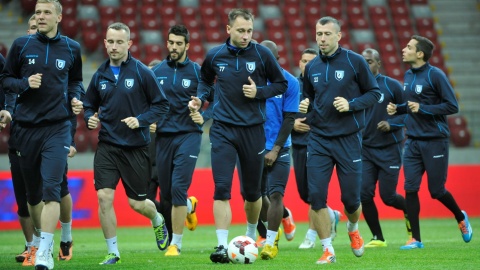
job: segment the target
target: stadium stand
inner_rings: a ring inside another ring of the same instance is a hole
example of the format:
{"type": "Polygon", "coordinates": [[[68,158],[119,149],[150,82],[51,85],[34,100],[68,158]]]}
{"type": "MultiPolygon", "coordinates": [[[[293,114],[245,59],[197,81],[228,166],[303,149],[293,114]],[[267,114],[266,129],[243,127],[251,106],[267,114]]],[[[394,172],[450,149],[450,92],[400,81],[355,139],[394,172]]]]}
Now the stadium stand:
{"type": "MultiPolygon", "coordinates": [[[[334,16],[343,23],[341,46],[360,52],[364,49],[371,47],[379,50],[383,60],[383,73],[401,81],[406,67],[401,60],[401,50],[415,33],[426,36],[434,42],[437,48],[430,62],[448,73],[442,51],[442,45],[439,40],[435,23],[428,0],[258,0],[247,0],[242,2],[242,6],[251,9],[256,16],[254,37],[258,42],[269,38],[279,44],[280,64],[288,70],[298,72],[297,65],[301,52],[307,47],[316,47],[314,32],[316,21],[323,16],[334,16]]],[[[205,53],[211,47],[223,42],[227,36],[225,32],[226,16],[230,9],[241,5],[235,0],[63,0],[64,14],[61,29],[63,33],[83,43],[86,54],[106,56],[103,46],[104,29],[113,22],[119,20],[129,25],[134,43],[131,49],[133,55],[146,63],[154,59],[162,59],[166,56],[164,38],[170,26],[179,23],[186,24],[191,33],[190,58],[201,63],[205,53]]],[[[458,141],[458,145],[465,145],[470,137],[467,126],[454,126],[452,136],[458,141]]],[[[20,0],[25,15],[33,13],[36,0],[20,0]]],[[[83,140],[91,145],[96,143],[96,138],[88,138],[83,140]]],[[[0,44],[0,51],[7,49],[0,44]]],[[[86,146],[87,151],[95,148],[86,146]]]]}

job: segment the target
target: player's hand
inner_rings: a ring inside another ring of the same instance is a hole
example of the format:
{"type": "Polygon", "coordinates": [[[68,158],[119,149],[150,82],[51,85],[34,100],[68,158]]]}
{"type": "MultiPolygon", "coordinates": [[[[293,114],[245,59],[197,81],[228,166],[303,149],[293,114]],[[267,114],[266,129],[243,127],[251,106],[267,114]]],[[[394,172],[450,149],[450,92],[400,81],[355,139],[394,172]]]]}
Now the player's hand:
{"type": "Polygon", "coordinates": [[[197,97],[191,96],[191,99],[188,104],[188,109],[189,107],[190,112],[195,112],[199,110],[201,106],[201,100],[197,97]]]}
{"type": "Polygon", "coordinates": [[[72,146],[70,146],[70,150],[68,156],[70,158],[74,157],[77,152],[76,148],[72,146]]]}
{"type": "Polygon", "coordinates": [[[256,85],[254,81],[252,80],[250,76],[249,75],[248,80],[250,84],[244,84],[242,89],[245,96],[249,98],[255,98],[257,91],[256,85]]]}
{"type": "Polygon", "coordinates": [[[82,111],[83,107],[83,102],[77,99],[78,98],[73,98],[71,101],[71,105],[73,113],[76,115],[77,115],[82,111]]]}
{"type": "Polygon", "coordinates": [[[95,113],[94,115],[90,117],[87,124],[88,124],[88,128],[91,129],[96,129],[98,126],[98,124],[100,121],[98,117],[98,113],[95,113]]]}
{"type": "Polygon", "coordinates": [[[335,97],[334,100],[333,105],[338,112],[345,112],[349,111],[349,104],[347,100],[345,98],[341,97],[335,97]]]}
{"type": "Polygon", "coordinates": [[[190,115],[191,118],[193,122],[199,125],[203,125],[204,123],[204,119],[202,115],[201,116],[200,112],[196,111],[195,112],[191,112],[190,115]]]}
{"type": "Polygon", "coordinates": [[[40,73],[36,73],[38,74],[31,75],[28,79],[29,87],[33,89],[38,89],[41,85],[42,78],[42,74],[40,73]]]}
{"type": "Polygon", "coordinates": [[[393,102],[389,102],[389,104],[387,106],[387,112],[389,115],[393,115],[396,114],[397,109],[397,105],[392,103],[393,102]]]}
{"type": "Polygon", "coordinates": [[[293,130],[300,133],[306,133],[310,131],[310,126],[302,122],[306,121],[306,117],[302,117],[304,118],[299,118],[295,119],[294,126],[293,125],[293,130]]]}
{"type": "Polygon", "coordinates": [[[152,123],[149,127],[150,134],[151,133],[155,133],[156,132],[157,124],[156,123],[152,123]]]}
{"type": "Polygon", "coordinates": [[[277,151],[273,149],[274,150],[272,150],[265,154],[264,160],[265,166],[269,167],[273,166],[273,165],[276,160],[278,156],[278,151],[277,151]]]}
{"type": "Polygon", "coordinates": [[[124,122],[130,129],[134,129],[139,128],[139,122],[137,118],[135,117],[128,117],[126,118],[121,120],[121,122],[124,122]]]}
{"type": "Polygon", "coordinates": [[[307,113],[308,109],[310,103],[308,98],[306,98],[300,102],[299,107],[299,112],[303,113],[307,113]]]}
{"type": "Polygon", "coordinates": [[[420,104],[416,102],[408,101],[408,103],[407,103],[410,110],[414,113],[418,113],[420,105],[420,104]]]}
{"type": "Polygon", "coordinates": [[[386,121],[380,121],[377,125],[377,129],[383,132],[389,132],[391,128],[389,123],[386,121]]]}

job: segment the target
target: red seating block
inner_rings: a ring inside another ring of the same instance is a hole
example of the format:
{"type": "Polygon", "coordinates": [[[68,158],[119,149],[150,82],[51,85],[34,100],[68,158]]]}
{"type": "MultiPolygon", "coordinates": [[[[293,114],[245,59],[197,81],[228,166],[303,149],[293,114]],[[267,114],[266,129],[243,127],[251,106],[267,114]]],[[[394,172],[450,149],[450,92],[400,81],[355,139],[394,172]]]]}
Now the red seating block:
{"type": "Polygon", "coordinates": [[[362,53],[365,49],[371,48],[372,49],[376,49],[377,47],[375,43],[367,42],[363,42],[365,43],[357,43],[357,49],[358,53],[362,53]]]}
{"type": "Polygon", "coordinates": [[[4,44],[0,42],[0,54],[1,54],[6,58],[8,51],[8,47],[4,44]]]}
{"type": "Polygon", "coordinates": [[[349,21],[350,19],[350,27],[354,29],[369,29],[369,24],[367,20],[364,17],[360,16],[350,16],[349,21]]]}
{"type": "Polygon", "coordinates": [[[217,0],[199,0],[199,6],[202,7],[202,6],[215,7],[217,4],[217,0]]]}
{"type": "Polygon", "coordinates": [[[296,4],[292,4],[288,5],[285,5],[283,8],[283,12],[284,18],[288,19],[287,20],[292,17],[296,18],[300,17],[301,9],[300,11],[300,6],[296,4]]]}
{"type": "Polygon", "coordinates": [[[369,9],[369,15],[373,17],[387,17],[388,15],[387,8],[384,6],[371,6],[367,9],[369,9]]]}
{"type": "Polygon", "coordinates": [[[270,32],[273,31],[284,30],[285,26],[284,21],[283,19],[276,18],[274,19],[267,19],[265,20],[265,24],[266,30],[270,32]]]}
{"type": "Polygon", "coordinates": [[[110,19],[115,21],[118,20],[118,13],[119,9],[117,7],[109,6],[100,6],[99,9],[99,13],[100,17],[102,20],[106,20],[110,19]]]}
{"type": "Polygon", "coordinates": [[[447,122],[448,126],[450,129],[457,128],[466,128],[467,126],[467,121],[465,117],[461,115],[452,115],[447,117],[447,122]]]}
{"type": "Polygon", "coordinates": [[[121,0],[120,6],[123,8],[126,7],[137,7],[137,3],[140,1],[136,0],[121,0]]]}
{"type": "Polygon", "coordinates": [[[161,25],[160,24],[159,20],[155,16],[153,17],[142,17],[141,22],[141,28],[145,30],[159,30],[161,25]]]}
{"type": "Polygon", "coordinates": [[[137,11],[136,7],[128,6],[118,9],[120,10],[120,20],[122,21],[131,20],[135,20],[137,16],[137,11]]]}
{"type": "Polygon", "coordinates": [[[224,41],[225,40],[224,36],[225,38],[226,32],[225,34],[222,32],[218,30],[215,30],[211,29],[206,36],[207,43],[208,42],[214,42],[219,43],[224,41]]]}
{"type": "Polygon", "coordinates": [[[467,128],[455,127],[450,130],[450,138],[454,146],[459,147],[466,147],[470,145],[471,138],[471,134],[467,128]]]}
{"type": "Polygon", "coordinates": [[[191,7],[182,7],[178,9],[180,10],[179,11],[182,22],[183,21],[197,20],[197,17],[198,9],[191,7]]]}
{"type": "Polygon", "coordinates": [[[8,147],[8,143],[10,135],[7,132],[3,131],[4,132],[0,132],[0,153],[3,154],[7,154],[9,150],[8,147]]]}
{"type": "Polygon", "coordinates": [[[96,30],[90,29],[88,30],[82,30],[82,36],[84,47],[90,52],[94,52],[98,49],[100,44],[103,39],[101,35],[96,30]]]}
{"type": "Polygon", "coordinates": [[[99,2],[99,0],[82,0],[79,2],[83,5],[91,5],[98,6],[99,2]]]}
{"type": "Polygon", "coordinates": [[[77,130],[74,137],[74,141],[76,145],[75,149],[76,147],[77,152],[81,152],[80,153],[88,151],[90,148],[90,138],[86,132],[89,132],[82,129],[79,130],[77,130]]]}
{"type": "Polygon", "coordinates": [[[21,3],[22,10],[23,8],[24,13],[29,14],[33,14],[35,12],[36,0],[21,0],[20,5],[21,3]]]}
{"type": "Polygon", "coordinates": [[[387,18],[374,18],[375,22],[373,24],[372,22],[373,28],[373,29],[378,30],[384,30],[391,31],[391,24],[389,19],[387,18]]]}
{"type": "Polygon", "coordinates": [[[78,22],[74,17],[63,17],[62,21],[60,23],[61,34],[69,37],[73,39],[74,38],[75,38],[79,31],[78,22]]]}

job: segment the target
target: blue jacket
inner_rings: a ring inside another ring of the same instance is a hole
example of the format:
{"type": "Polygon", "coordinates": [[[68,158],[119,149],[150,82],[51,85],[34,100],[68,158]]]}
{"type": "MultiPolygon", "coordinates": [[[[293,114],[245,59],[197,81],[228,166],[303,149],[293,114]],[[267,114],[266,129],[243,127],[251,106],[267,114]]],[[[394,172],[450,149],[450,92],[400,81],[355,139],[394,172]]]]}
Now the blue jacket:
{"type": "Polygon", "coordinates": [[[282,70],[277,61],[269,49],[256,43],[251,42],[246,48],[242,49],[236,48],[229,44],[229,38],[225,44],[215,47],[208,51],[201,68],[201,81],[198,91],[198,96],[203,102],[206,100],[214,100],[212,112],[214,120],[237,126],[250,126],[260,124],[266,121],[265,110],[265,99],[282,94],[287,90],[287,81],[284,76],[282,70]],[[249,84],[248,76],[255,82],[257,89],[256,97],[252,99],[245,97],[242,88],[243,84],[249,84]],[[267,86],[267,81],[270,82],[267,86]]]}
{"type": "Polygon", "coordinates": [[[356,133],[365,127],[365,109],[376,103],[380,97],[380,93],[378,85],[364,58],[360,55],[352,51],[339,47],[337,51],[331,56],[326,56],[320,55],[311,60],[305,67],[303,94],[307,98],[309,98],[311,106],[313,106],[314,113],[310,123],[311,128],[311,132],[326,137],[344,136],[356,133]],[[346,112],[339,112],[333,107],[334,97],[344,97],[349,103],[350,111],[346,112]]]}
{"type": "MultiPolygon", "coordinates": [[[[292,144],[295,145],[301,145],[306,147],[307,145],[308,139],[310,132],[302,133],[296,132],[296,131],[292,129],[291,136],[292,144]]],[[[303,122],[308,125],[313,114],[313,111],[311,111],[306,114],[298,112],[295,117],[297,119],[306,117],[307,119],[303,122]]],[[[299,83],[299,102],[300,102],[304,99],[303,90],[303,77],[301,74],[297,79],[299,83]]]]}
{"type": "Polygon", "coordinates": [[[102,64],[93,76],[84,99],[84,118],[88,127],[88,119],[98,111],[101,127],[99,134],[99,141],[125,148],[136,148],[146,146],[151,142],[149,129],[149,125],[160,120],[169,110],[169,104],[161,87],[155,77],[154,73],[146,66],[129,54],[128,59],[121,64],[117,81],[110,67],[110,59],[102,64]],[[120,121],[128,117],[137,117],[140,127],[136,129],[131,129],[124,123],[120,121]]]}
{"type": "Polygon", "coordinates": [[[182,63],[177,63],[167,58],[152,69],[164,92],[170,104],[170,110],[157,124],[157,133],[173,133],[202,132],[202,128],[193,122],[190,116],[190,112],[187,105],[191,99],[191,96],[196,96],[197,92],[197,88],[200,81],[200,65],[187,59],[182,63]]]}
{"type": "MultiPolygon", "coordinates": [[[[281,129],[284,119],[283,114],[286,112],[298,112],[299,105],[299,87],[298,80],[291,74],[284,69],[284,75],[288,82],[288,86],[287,90],[284,94],[275,96],[267,99],[266,104],[267,119],[264,125],[265,132],[266,138],[266,150],[272,150],[274,146],[281,129]]],[[[290,147],[292,143],[291,142],[291,138],[289,135],[285,143],[282,147],[290,147]]]]}
{"type": "Polygon", "coordinates": [[[10,49],[3,72],[3,87],[5,92],[18,94],[16,101],[14,120],[23,125],[38,126],[43,126],[67,120],[72,116],[71,99],[75,97],[80,100],[85,91],[82,82],[82,63],[80,45],[75,41],[58,33],[54,38],[50,38],[38,32],[33,35],[22,36],[14,41],[10,49]],[[30,89],[27,77],[38,73],[42,73],[42,81],[39,89],[30,89]]]}
{"type": "Polygon", "coordinates": [[[427,63],[419,68],[412,68],[405,73],[404,78],[405,103],[397,106],[397,114],[404,114],[408,112],[405,122],[408,137],[422,139],[447,138],[451,135],[447,123],[446,115],[456,114],[459,110],[457,101],[452,87],[443,71],[427,63]],[[408,108],[407,103],[409,100],[420,104],[419,113],[412,113],[408,108]]]}
{"type": "Polygon", "coordinates": [[[387,112],[386,108],[389,103],[400,104],[404,102],[403,91],[401,84],[396,80],[378,73],[376,80],[379,86],[381,94],[380,100],[374,105],[366,110],[366,125],[363,136],[363,145],[379,148],[402,142],[404,138],[404,134],[403,127],[405,126],[404,121],[405,116],[390,116],[387,112]],[[381,121],[387,121],[390,126],[390,132],[384,132],[377,129],[377,124],[381,121]]]}

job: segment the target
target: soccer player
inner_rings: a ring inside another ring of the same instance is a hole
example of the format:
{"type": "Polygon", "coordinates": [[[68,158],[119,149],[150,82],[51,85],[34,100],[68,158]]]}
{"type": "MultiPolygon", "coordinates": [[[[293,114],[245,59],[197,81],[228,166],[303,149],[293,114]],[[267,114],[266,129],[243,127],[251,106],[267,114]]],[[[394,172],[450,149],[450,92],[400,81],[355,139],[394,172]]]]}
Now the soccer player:
{"type": "Polygon", "coordinates": [[[399,82],[389,77],[380,74],[381,61],[378,51],[369,48],[363,51],[362,55],[369,65],[370,69],[375,77],[381,92],[381,98],[376,104],[366,110],[366,126],[363,134],[362,149],[362,183],[361,194],[362,212],[373,236],[372,240],[364,247],[386,247],[387,243],[383,235],[379,220],[377,208],[374,201],[376,187],[378,182],[380,197],[385,204],[403,212],[407,229],[407,233],[411,238],[411,231],[407,216],[406,209],[405,198],[396,192],[399,174],[402,162],[403,143],[404,135],[404,116],[389,116],[386,110],[387,105],[391,102],[395,104],[401,104],[404,102],[403,95],[403,90],[399,82]]]}
{"type": "MultiPolygon", "coordinates": [[[[307,115],[299,112],[296,116],[291,136],[292,142],[292,154],[294,170],[298,191],[301,199],[306,203],[310,205],[308,197],[307,166],[306,168],[307,154],[307,145],[310,129],[309,122],[313,112],[309,112],[307,115]]],[[[307,64],[318,55],[318,51],[312,48],[307,48],[302,53],[299,63],[300,75],[297,79],[300,87],[299,100],[303,100],[302,88],[303,90],[303,76],[306,64],[307,64]]],[[[307,249],[314,248],[317,236],[318,235],[315,229],[312,219],[310,218],[311,214],[309,212],[309,228],[304,239],[298,248],[303,249],[307,249]]],[[[331,223],[331,236],[332,242],[336,235],[336,230],[341,214],[338,210],[333,210],[327,206],[327,208],[331,223]]]]}
{"type": "MultiPolygon", "coordinates": [[[[281,231],[279,228],[284,212],[283,198],[289,175],[290,169],[290,153],[291,140],[290,135],[295,119],[295,113],[298,112],[299,96],[299,85],[297,79],[284,69],[283,73],[288,82],[288,86],[287,90],[284,94],[275,96],[267,99],[266,104],[266,121],[264,125],[266,140],[265,166],[263,171],[262,180],[266,185],[267,194],[270,202],[267,213],[267,225],[266,242],[260,254],[261,258],[265,260],[272,259],[276,257],[278,253],[278,242],[281,231]]],[[[260,43],[260,44],[268,48],[276,59],[279,60],[278,47],[273,41],[267,40],[260,43]]],[[[292,240],[295,227],[288,233],[292,240]]]]}
{"type": "Polygon", "coordinates": [[[449,139],[450,133],[445,116],[458,113],[458,104],[452,87],[443,71],[433,66],[428,63],[435,46],[429,39],[417,35],[413,35],[407,45],[402,50],[402,60],[412,67],[404,74],[404,89],[406,102],[400,104],[390,103],[387,107],[388,114],[408,114],[405,122],[407,139],[405,143],[404,162],[404,168],[405,180],[404,187],[406,194],[406,207],[412,231],[412,239],[399,249],[407,250],[425,247],[421,241],[419,221],[420,204],[418,194],[423,174],[427,171],[428,187],[431,197],[437,200],[450,210],[458,223],[463,239],[467,243],[471,241],[473,231],[468,219],[467,213],[459,208],[452,194],[446,190],[445,185],[447,178],[449,150],[449,139]]]}
{"type": "Polygon", "coordinates": [[[15,40],[10,50],[3,73],[3,87],[8,92],[18,94],[14,117],[15,125],[16,153],[18,157],[20,171],[25,182],[29,212],[35,227],[42,229],[40,243],[36,254],[35,265],[36,269],[53,269],[54,265],[52,256],[53,248],[53,235],[60,215],[61,185],[72,140],[70,119],[72,114],[79,114],[83,107],[80,99],[84,92],[82,81],[82,67],[80,45],[72,39],[61,35],[58,31],[58,24],[62,18],[62,6],[58,1],[50,0],[38,0],[35,9],[35,13],[38,29],[36,34],[21,37],[15,40]]]}
{"type": "Polygon", "coordinates": [[[108,26],[104,42],[109,58],[101,65],[93,76],[85,96],[85,121],[89,129],[95,129],[101,121],[101,128],[99,134],[99,141],[94,160],[94,175],[99,207],[99,218],[107,245],[108,253],[100,265],[121,263],[116,231],[116,219],[113,203],[116,187],[121,177],[131,209],[151,220],[158,248],[162,250],[166,249],[169,239],[165,222],[161,214],[157,212],[154,203],[146,198],[151,166],[148,153],[148,145],[150,141],[149,125],[158,121],[169,111],[169,104],[161,88],[152,71],[138,60],[130,56],[129,49],[132,44],[129,26],[117,22],[108,26]]]}
{"type": "Polygon", "coordinates": [[[358,257],[362,256],[364,252],[364,243],[358,229],[358,221],[361,213],[360,194],[362,172],[361,131],[365,125],[364,110],[378,101],[380,97],[378,85],[366,62],[362,56],[339,46],[339,41],[342,35],[339,22],[334,17],[323,17],[316,23],[316,39],[321,54],[309,62],[305,68],[303,94],[307,98],[300,103],[300,111],[306,114],[310,99],[312,99],[314,112],[312,117],[310,138],[308,142],[307,173],[309,196],[312,210],[311,217],[323,246],[323,255],[317,260],[317,264],[334,263],[336,259],[331,239],[331,226],[326,203],[328,188],[332,173],[335,165],[340,185],[342,202],[345,208],[344,212],[348,218],[347,229],[354,255],[358,257]]]}
{"type": "Polygon", "coordinates": [[[254,16],[251,12],[245,9],[232,9],[228,15],[228,24],[225,29],[230,36],[224,44],[213,48],[208,52],[201,68],[201,81],[198,91],[198,97],[193,97],[189,104],[190,111],[197,111],[207,99],[213,100],[214,95],[213,122],[210,131],[212,169],[215,185],[213,210],[218,244],[215,251],[210,256],[211,262],[229,263],[227,254],[228,232],[232,215],[230,205],[232,179],[237,157],[241,165],[243,180],[241,186],[245,196],[245,209],[247,220],[247,229],[246,236],[256,239],[256,228],[261,207],[261,177],[264,163],[265,147],[265,135],[263,125],[265,121],[265,99],[282,94],[287,90],[287,82],[279,65],[270,51],[262,45],[251,42],[252,37],[254,16]]]}
{"type": "Polygon", "coordinates": [[[171,105],[170,110],[164,118],[158,122],[156,132],[156,158],[160,191],[160,201],[167,201],[171,206],[171,219],[173,231],[171,242],[164,256],[179,256],[181,251],[184,223],[187,223],[187,227],[194,231],[198,223],[195,212],[198,201],[194,196],[187,199],[187,191],[191,184],[193,174],[200,150],[202,127],[196,124],[190,117],[190,110],[185,106],[197,92],[197,87],[200,82],[200,65],[190,60],[187,55],[190,44],[190,36],[187,28],[182,25],[174,25],[169,29],[167,43],[169,54],[167,58],[152,69],[161,85],[171,105]]]}

